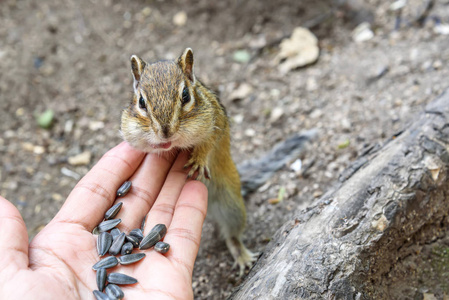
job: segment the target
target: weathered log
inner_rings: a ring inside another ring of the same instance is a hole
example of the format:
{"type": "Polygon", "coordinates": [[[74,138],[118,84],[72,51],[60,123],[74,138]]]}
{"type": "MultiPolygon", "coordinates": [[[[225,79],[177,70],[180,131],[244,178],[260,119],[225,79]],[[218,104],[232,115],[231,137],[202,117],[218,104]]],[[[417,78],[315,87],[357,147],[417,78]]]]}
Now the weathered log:
{"type": "Polygon", "coordinates": [[[296,219],[286,223],[275,235],[259,260],[242,284],[230,295],[232,299],[391,299],[389,289],[381,284],[382,278],[400,260],[411,253],[405,250],[413,243],[423,244],[431,242],[449,232],[449,153],[449,90],[425,107],[425,111],[417,117],[407,129],[396,135],[384,145],[367,151],[342,174],[338,183],[313,206],[298,213],[296,219]]]}

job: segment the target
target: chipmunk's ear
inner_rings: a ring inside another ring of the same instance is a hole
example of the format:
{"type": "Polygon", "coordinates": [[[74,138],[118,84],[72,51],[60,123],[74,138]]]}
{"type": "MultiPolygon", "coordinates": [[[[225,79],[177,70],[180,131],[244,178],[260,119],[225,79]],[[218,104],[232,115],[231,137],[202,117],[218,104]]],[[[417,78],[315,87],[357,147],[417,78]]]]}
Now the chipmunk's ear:
{"type": "Polygon", "coordinates": [[[178,63],[182,70],[184,74],[188,77],[190,81],[194,82],[195,81],[195,77],[193,71],[193,65],[194,61],[193,56],[193,52],[191,48],[186,48],[183,53],[178,59],[178,63]]]}
{"type": "Polygon", "coordinates": [[[145,69],[146,64],[142,59],[135,55],[132,55],[130,59],[131,63],[131,67],[133,76],[134,82],[133,86],[135,91],[137,90],[137,87],[141,79],[141,77],[143,73],[144,67],[145,69]]]}

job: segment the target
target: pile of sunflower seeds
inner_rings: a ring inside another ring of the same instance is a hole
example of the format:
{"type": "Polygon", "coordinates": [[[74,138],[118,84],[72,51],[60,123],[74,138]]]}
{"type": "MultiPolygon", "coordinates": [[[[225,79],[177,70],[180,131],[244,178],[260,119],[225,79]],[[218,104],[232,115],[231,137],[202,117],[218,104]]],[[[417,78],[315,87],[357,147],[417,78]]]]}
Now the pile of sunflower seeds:
{"type": "MultiPolygon", "coordinates": [[[[97,251],[100,258],[108,254],[110,255],[100,260],[92,266],[93,270],[96,271],[96,279],[98,290],[94,290],[93,293],[97,300],[106,300],[123,299],[124,294],[119,285],[125,285],[134,284],[138,282],[136,278],[120,273],[107,273],[107,269],[112,268],[118,265],[127,265],[135,263],[143,259],[146,255],[140,252],[132,254],[133,249],[138,248],[142,250],[148,249],[152,247],[158,252],[165,253],[169,250],[170,245],[162,241],[167,231],[165,224],[157,224],[144,238],[143,233],[145,225],[146,215],[142,221],[141,228],[137,228],[130,231],[128,235],[124,232],[121,232],[116,226],[121,223],[121,219],[115,219],[121,208],[124,202],[119,202],[113,206],[105,213],[104,220],[94,229],[92,233],[98,235],[97,244],[97,251]],[[121,256],[115,257],[120,254],[121,256]]],[[[127,194],[131,187],[131,181],[126,181],[117,191],[117,197],[123,197],[127,194]]]]}

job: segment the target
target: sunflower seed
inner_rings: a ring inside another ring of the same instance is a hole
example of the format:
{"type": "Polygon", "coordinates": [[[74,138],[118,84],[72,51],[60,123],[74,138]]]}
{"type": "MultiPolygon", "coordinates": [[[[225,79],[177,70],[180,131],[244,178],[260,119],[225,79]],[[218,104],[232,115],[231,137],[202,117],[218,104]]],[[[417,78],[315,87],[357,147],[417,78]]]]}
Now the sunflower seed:
{"type": "Polygon", "coordinates": [[[97,290],[94,290],[93,293],[96,299],[99,300],[112,300],[109,297],[109,296],[104,293],[97,290]]]}
{"type": "Polygon", "coordinates": [[[160,233],[156,231],[152,231],[145,237],[144,237],[140,244],[139,249],[142,250],[150,248],[154,246],[161,238],[160,233]]]}
{"type": "Polygon", "coordinates": [[[119,236],[116,237],[109,249],[109,254],[112,255],[117,255],[119,254],[124,243],[126,235],[123,231],[119,236]]]}
{"type": "Polygon", "coordinates": [[[98,229],[98,226],[97,226],[92,230],[92,234],[94,235],[98,235],[100,233],[98,229]]]}
{"type": "Polygon", "coordinates": [[[129,234],[130,236],[134,236],[134,237],[138,238],[139,242],[144,238],[142,237],[144,237],[141,229],[139,228],[135,229],[133,229],[129,234]]]}
{"type": "Polygon", "coordinates": [[[151,231],[155,231],[159,233],[161,237],[161,239],[164,238],[165,234],[166,234],[167,230],[166,226],[163,224],[158,224],[156,225],[155,225],[151,231]]]}
{"type": "Polygon", "coordinates": [[[120,273],[109,273],[107,277],[107,281],[110,283],[121,285],[129,284],[133,284],[138,282],[137,279],[134,278],[130,276],[120,273]]]}
{"type": "Polygon", "coordinates": [[[131,181],[126,181],[126,182],[122,184],[122,186],[117,190],[117,194],[116,192],[117,197],[123,197],[128,193],[130,189],[132,184],[131,181]]]}
{"type": "Polygon", "coordinates": [[[105,268],[101,268],[97,270],[96,279],[98,289],[101,293],[104,290],[106,282],[107,273],[105,268]]]}
{"type": "Polygon", "coordinates": [[[118,259],[121,265],[127,265],[138,262],[146,256],[145,253],[134,253],[136,254],[131,254],[119,257],[118,259]]]}
{"type": "Polygon", "coordinates": [[[121,208],[123,204],[123,202],[119,202],[111,207],[105,214],[104,219],[107,220],[112,219],[117,215],[121,208]]]}
{"type": "Polygon", "coordinates": [[[118,262],[118,259],[114,256],[109,256],[99,261],[95,264],[94,264],[92,268],[96,271],[101,268],[106,268],[104,269],[111,268],[117,266],[118,262]]]}
{"type": "Polygon", "coordinates": [[[132,243],[132,244],[134,248],[138,248],[139,246],[139,242],[138,238],[134,236],[128,235],[127,237],[126,235],[126,240],[131,243],[132,243]]]}
{"type": "Polygon", "coordinates": [[[121,231],[117,228],[113,228],[110,233],[111,233],[113,240],[115,240],[115,239],[119,234],[120,236],[121,231]]]}
{"type": "Polygon", "coordinates": [[[114,284],[108,284],[105,289],[106,294],[112,299],[115,299],[120,300],[124,298],[124,294],[120,287],[114,284]]]}
{"type": "Polygon", "coordinates": [[[121,253],[121,255],[127,255],[132,253],[133,248],[134,248],[132,243],[128,242],[126,243],[122,246],[121,253]]]}
{"type": "Polygon", "coordinates": [[[171,246],[167,243],[163,242],[159,242],[154,246],[154,250],[160,253],[167,253],[170,247],[171,246]]]}
{"type": "Polygon", "coordinates": [[[102,232],[99,236],[97,240],[97,250],[98,254],[100,257],[105,255],[108,251],[112,243],[112,236],[110,233],[106,232],[102,232]]]}
{"type": "Polygon", "coordinates": [[[112,220],[107,220],[102,222],[97,226],[100,233],[103,232],[108,231],[112,229],[118,225],[121,221],[121,219],[110,219],[112,220]]]}
{"type": "Polygon", "coordinates": [[[146,221],[147,215],[145,215],[142,220],[140,230],[141,228],[142,233],[144,230],[144,229],[146,221]]]}

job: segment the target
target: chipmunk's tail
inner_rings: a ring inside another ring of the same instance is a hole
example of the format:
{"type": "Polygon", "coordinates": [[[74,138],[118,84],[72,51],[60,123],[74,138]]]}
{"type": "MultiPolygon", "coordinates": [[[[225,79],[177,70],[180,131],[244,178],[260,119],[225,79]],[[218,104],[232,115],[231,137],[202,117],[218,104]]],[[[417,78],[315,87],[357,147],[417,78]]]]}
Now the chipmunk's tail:
{"type": "Polygon", "coordinates": [[[300,156],[304,152],[306,144],[316,136],[319,130],[313,129],[308,131],[296,134],[277,144],[267,153],[256,159],[251,159],[240,163],[237,167],[240,175],[242,187],[242,195],[244,197],[254,191],[261,186],[278,170],[285,166],[289,162],[300,156]]]}

